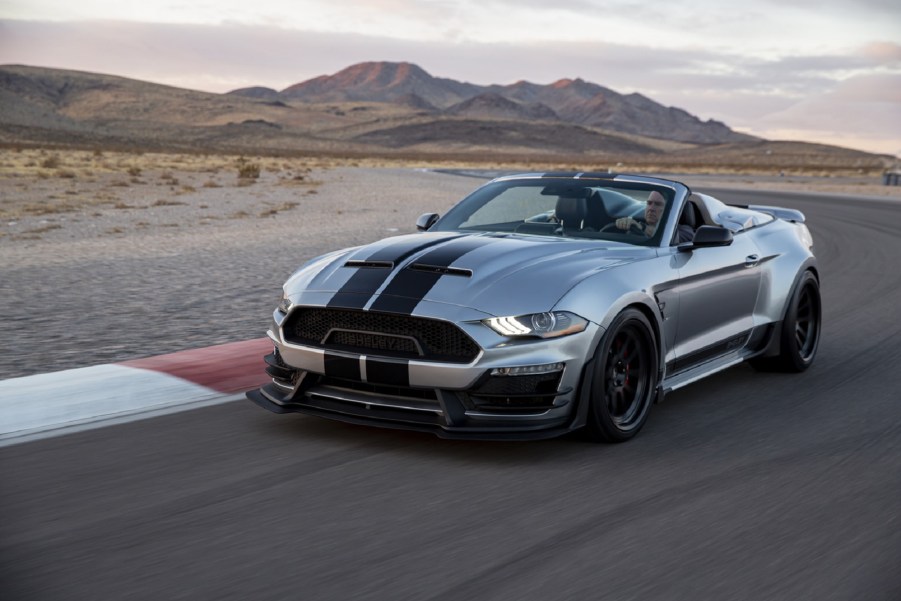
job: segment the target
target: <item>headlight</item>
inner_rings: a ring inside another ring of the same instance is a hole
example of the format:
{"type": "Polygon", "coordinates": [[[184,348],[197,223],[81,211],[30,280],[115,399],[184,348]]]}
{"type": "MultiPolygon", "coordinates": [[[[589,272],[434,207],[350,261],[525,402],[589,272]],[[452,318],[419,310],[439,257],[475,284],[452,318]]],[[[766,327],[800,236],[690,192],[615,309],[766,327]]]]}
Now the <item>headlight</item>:
{"type": "Polygon", "coordinates": [[[527,336],[549,338],[563,336],[583,331],[587,327],[588,321],[572,313],[560,311],[556,312],[547,312],[508,317],[500,317],[487,319],[482,322],[496,332],[504,336],[516,337],[527,336]]]}
{"type": "Polygon", "coordinates": [[[292,305],[291,301],[288,297],[286,292],[283,292],[282,298],[277,308],[282,314],[287,314],[290,309],[292,305]]]}

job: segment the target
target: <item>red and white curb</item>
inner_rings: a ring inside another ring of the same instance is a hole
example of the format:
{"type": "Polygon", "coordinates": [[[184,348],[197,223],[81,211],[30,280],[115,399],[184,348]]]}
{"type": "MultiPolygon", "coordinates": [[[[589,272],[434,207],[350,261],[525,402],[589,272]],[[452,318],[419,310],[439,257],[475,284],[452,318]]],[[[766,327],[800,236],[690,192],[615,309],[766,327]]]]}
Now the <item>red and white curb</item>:
{"type": "Polygon", "coordinates": [[[169,413],[236,400],[243,397],[243,392],[269,382],[262,356],[271,351],[271,341],[262,338],[123,362],[9,379],[0,381],[0,446],[169,413]]]}

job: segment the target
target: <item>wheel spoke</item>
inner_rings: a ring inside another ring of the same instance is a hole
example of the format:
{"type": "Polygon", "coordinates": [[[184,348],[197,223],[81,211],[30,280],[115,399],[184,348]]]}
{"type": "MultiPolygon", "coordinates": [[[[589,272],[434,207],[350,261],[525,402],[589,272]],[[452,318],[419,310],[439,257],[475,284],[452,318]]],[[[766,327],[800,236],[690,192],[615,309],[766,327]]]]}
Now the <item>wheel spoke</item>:
{"type": "Polygon", "coordinates": [[[624,354],[624,348],[622,344],[620,344],[617,348],[615,353],[613,357],[616,362],[621,361],[623,360],[624,354]]]}
{"type": "Polygon", "coordinates": [[[631,365],[640,354],[640,348],[635,347],[629,355],[624,358],[625,365],[631,365]]]}

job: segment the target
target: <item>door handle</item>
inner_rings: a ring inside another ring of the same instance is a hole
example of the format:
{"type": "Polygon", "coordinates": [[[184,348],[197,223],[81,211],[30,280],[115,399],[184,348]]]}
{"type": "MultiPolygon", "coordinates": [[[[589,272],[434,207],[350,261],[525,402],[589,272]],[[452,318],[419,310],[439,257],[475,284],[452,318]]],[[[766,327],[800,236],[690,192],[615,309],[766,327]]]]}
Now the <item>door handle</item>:
{"type": "Polygon", "coordinates": [[[759,262],[759,257],[756,253],[745,257],[745,267],[749,268],[756,266],[759,262]]]}

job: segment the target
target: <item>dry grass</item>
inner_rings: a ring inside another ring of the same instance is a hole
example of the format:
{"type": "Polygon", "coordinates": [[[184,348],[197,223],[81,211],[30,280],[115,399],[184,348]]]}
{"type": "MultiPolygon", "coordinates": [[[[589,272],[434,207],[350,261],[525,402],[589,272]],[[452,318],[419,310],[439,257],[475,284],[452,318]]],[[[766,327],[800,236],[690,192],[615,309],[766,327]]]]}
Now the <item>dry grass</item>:
{"type": "Polygon", "coordinates": [[[48,224],[41,227],[33,228],[25,230],[21,233],[26,234],[41,234],[46,233],[53,230],[61,229],[63,227],[58,224],[48,224]]]}
{"type": "Polygon", "coordinates": [[[277,215],[281,211],[287,211],[299,206],[298,202],[289,201],[287,202],[283,202],[276,206],[272,206],[260,213],[259,217],[268,217],[277,215]]]}
{"type": "MultiPolygon", "coordinates": [[[[222,172],[238,173],[236,166],[245,165],[245,174],[272,173],[310,174],[314,169],[322,169],[342,162],[307,157],[283,158],[242,155],[182,153],[134,153],[95,149],[75,150],[28,148],[1,148],[0,153],[0,220],[12,220],[25,217],[75,212],[97,206],[108,205],[121,210],[144,208],[118,199],[119,194],[134,195],[130,188],[143,188],[151,179],[155,184],[171,186],[173,196],[185,197],[197,193],[198,189],[211,189],[227,187],[242,187],[260,180],[252,177],[218,180],[212,176],[222,172]],[[60,189],[53,180],[69,182],[69,189],[60,189]],[[37,193],[46,187],[52,188],[54,193],[42,196],[37,193]],[[61,201],[60,193],[73,197],[61,201]],[[112,193],[114,189],[124,189],[118,194],[112,193]]],[[[181,200],[159,199],[152,205],[157,207],[185,205],[181,200]]],[[[301,182],[309,187],[319,182],[301,182]]]]}

